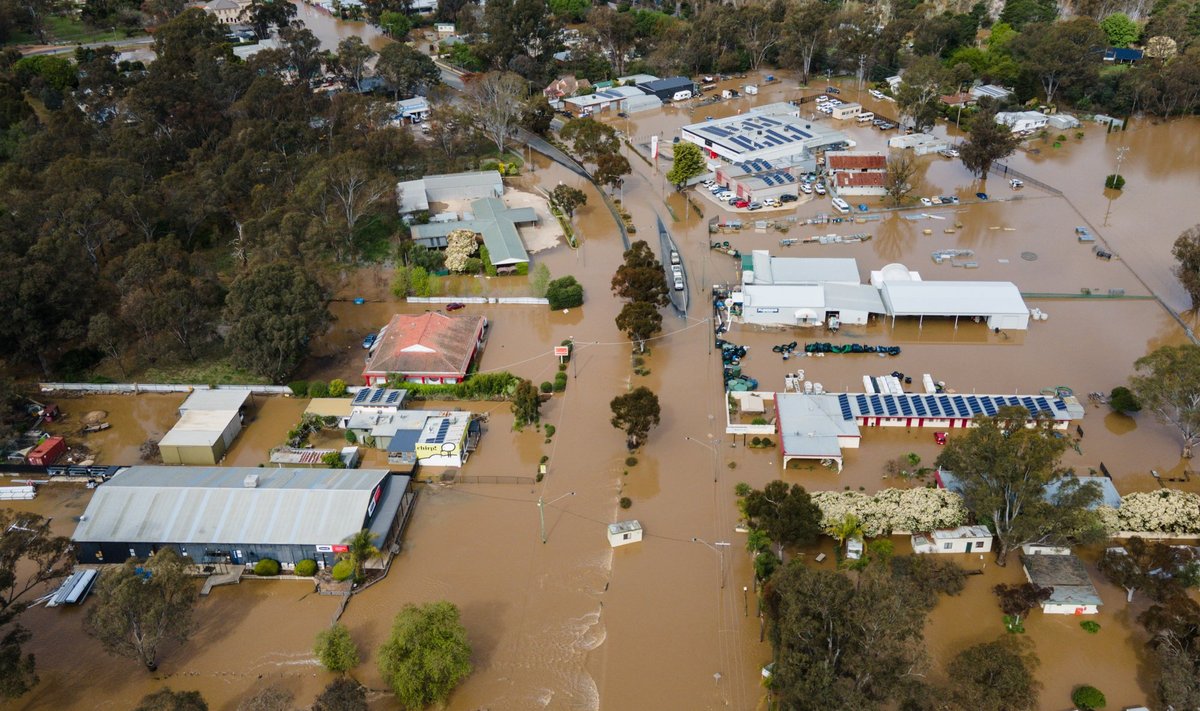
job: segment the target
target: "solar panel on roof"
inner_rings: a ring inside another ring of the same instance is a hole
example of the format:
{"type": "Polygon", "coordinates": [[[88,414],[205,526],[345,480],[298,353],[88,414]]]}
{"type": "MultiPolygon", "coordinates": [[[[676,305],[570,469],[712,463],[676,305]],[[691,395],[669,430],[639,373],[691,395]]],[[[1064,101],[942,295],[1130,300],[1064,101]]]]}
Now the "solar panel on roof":
{"type": "Polygon", "coordinates": [[[388,393],[386,401],[387,404],[394,404],[398,399],[401,393],[399,390],[395,390],[388,393]]]}
{"type": "Polygon", "coordinates": [[[928,415],[925,405],[925,399],[919,396],[912,399],[912,404],[917,416],[924,417],[928,415]]]}
{"type": "Polygon", "coordinates": [[[939,406],[945,416],[953,416],[954,412],[948,396],[938,396],[938,402],[939,406]]]}
{"type": "Polygon", "coordinates": [[[877,415],[882,413],[883,409],[879,395],[872,395],[869,397],[871,414],[877,415]]]}
{"type": "MultiPolygon", "coordinates": [[[[766,169],[770,169],[772,168],[771,164],[767,161],[762,159],[761,163],[765,166],[766,169]]],[[[767,131],[772,135],[777,135],[772,131],[767,131]]]]}
{"type": "Polygon", "coordinates": [[[913,416],[913,411],[911,405],[907,397],[902,397],[899,401],[900,408],[903,414],[907,416],[913,416]]]}
{"type": "Polygon", "coordinates": [[[1054,409],[1050,404],[1047,399],[1043,397],[1036,398],[1040,410],[1050,411],[1054,409]]]}
{"type": "Polygon", "coordinates": [[[361,404],[365,399],[369,393],[369,389],[362,389],[356,393],[352,404],[361,404]]]}
{"type": "Polygon", "coordinates": [[[993,416],[997,413],[997,408],[993,398],[986,397],[982,399],[984,412],[988,417],[993,416]]]}
{"type": "Polygon", "coordinates": [[[793,183],[795,182],[795,178],[793,175],[789,173],[785,173],[784,176],[787,182],[789,183],[793,183]]]}
{"type": "Polygon", "coordinates": [[[954,396],[951,400],[956,412],[960,416],[966,416],[970,414],[966,407],[964,398],[960,396],[954,396]]]}
{"type": "Polygon", "coordinates": [[[894,415],[898,414],[898,409],[895,400],[895,396],[886,396],[884,400],[887,410],[888,415],[894,416],[894,415]]]}
{"type": "Polygon", "coordinates": [[[370,402],[374,404],[378,403],[382,398],[384,394],[384,390],[375,390],[372,395],[370,402]]]}
{"type": "Polygon", "coordinates": [[[864,413],[868,411],[868,406],[867,399],[866,395],[860,395],[862,394],[856,396],[856,401],[860,413],[864,413]]]}

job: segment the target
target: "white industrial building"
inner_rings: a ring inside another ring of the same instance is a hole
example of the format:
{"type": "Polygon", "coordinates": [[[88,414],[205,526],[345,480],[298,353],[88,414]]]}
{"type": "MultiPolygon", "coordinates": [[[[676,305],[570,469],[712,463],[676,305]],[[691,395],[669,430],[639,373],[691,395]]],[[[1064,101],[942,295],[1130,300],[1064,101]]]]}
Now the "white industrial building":
{"type": "Polygon", "coordinates": [[[832,108],[832,114],[833,119],[846,120],[857,117],[862,112],[862,107],[860,103],[851,102],[837,105],[832,108]]]}
{"type": "Polygon", "coordinates": [[[800,393],[777,393],[775,397],[784,468],[793,460],[828,460],[836,464],[838,471],[842,469],[842,448],[859,448],[861,436],[857,421],[843,417],[837,400],[829,396],[811,396],[800,393]]]}
{"type": "Polygon", "coordinates": [[[889,148],[906,149],[912,149],[915,155],[919,156],[941,151],[948,148],[949,144],[945,139],[928,134],[920,133],[893,136],[887,140],[889,148]]]}
{"type": "Polygon", "coordinates": [[[178,409],[180,419],[162,438],[158,444],[162,459],[165,464],[216,464],[222,459],[241,430],[244,418],[243,409],[251,394],[249,389],[222,389],[218,390],[201,390],[193,392],[178,409]]]}
{"type": "Polygon", "coordinates": [[[1049,121],[1049,117],[1041,112],[1033,111],[1021,111],[1017,112],[1000,112],[995,115],[995,122],[1009,126],[1013,133],[1020,133],[1037,130],[1046,127],[1049,121]]]}
{"type": "Polygon", "coordinates": [[[743,163],[756,160],[779,161],[787,160],[796,163],[813,162],[816,152],[854,146],[854,142],[842,132],[819,123],[799,117],[799,110],[791,104],[778,103],[752,109],[747,113],[688,125],[681,128],[681,139],[700,145],[712,159],[719,157],[731,163],[743,163]]]}
{"type": "Polygon", "coordinates": [[[953,318],[956,328],[960,317],[985,319],[989,329],[1012,330],[1028,330],[1029,311],[1015,284],[1008,282],[929,281],[902,281],[884,280],[880,292],[883,304],[894,325],[896,317],[917,317],[922,325],[925,317],[938,317],[953,318]]]}
{"type": "Polygon", "coordinates": [[[861,284],[856,260],[852,258],[793,258],[771,257],[767,250],[754,250],[751,256],[751,268],[743,271],[741,291],[732,295],[735,304],[741,303],[742,322],[761,325],[818,326],[828,322],[831,317],[845,324],[866,324],[870,315],[885,313],[878,292],[873,286],[861,284]]]}
{"type": "Polygon", "coordinates": [[[618,86],[604,89],[587,95],[564,98],[563,103],[566,109],[576,116],[586,116],[601,112],[613,105],[634,97],[646,96],[645,92],[635,86],[618,86]]]}

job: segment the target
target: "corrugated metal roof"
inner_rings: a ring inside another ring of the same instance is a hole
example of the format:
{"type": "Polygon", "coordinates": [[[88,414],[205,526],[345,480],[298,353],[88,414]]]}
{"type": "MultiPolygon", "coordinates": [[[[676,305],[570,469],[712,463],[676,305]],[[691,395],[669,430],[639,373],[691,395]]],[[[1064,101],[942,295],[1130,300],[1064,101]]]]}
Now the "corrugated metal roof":
{"type": "Polygon", "coordinates": [[[72,538],[84,542],[137,542],[192,543],[324,544],[340,542],[362,529],[372,491],[390,472],[380,469],[298,469],[282,468],[137,466],[124,470],[96,490],[72,538]],[[244,481],[250,474],[258,477],[257,488],[245,488],[244,481]]]}
{"type": "Polygon", "coordinates": [[[232,420],[239,416],[237,410],[193,410],[185,411],[177,423],[160,439],[159,446],[211,445],[218,441],[232,420]]]}
{"type": "Polygon", "coordinates": [[[243,406],[251,394],[251,390],[247,389],[241,390],[221,390],[197,390],[190,395],[179,408],[180,413],[191,410],[202,410],[219,411],[237,410],[243,406]]]}
{"type": "Polygon", "coordinates": [[[1012,282],[982,282],[936,281],[925,282],[885,281],[882,288],[882,297],[889,314],[900,316],[987,316],[999,314],[1028,314],[1028,310],[1017,287],[1012,282]]]}
{"type": "Polygon", "coordinates": [[[837,401],[823,396],[811,396],[799,393],[777,393],[776,406],[784,453],[789,456],[816,457],[839,457],[841,453],[838,436],[860,437],[860,431],[857,422],[844,420],[839,413],[837,401]]]}

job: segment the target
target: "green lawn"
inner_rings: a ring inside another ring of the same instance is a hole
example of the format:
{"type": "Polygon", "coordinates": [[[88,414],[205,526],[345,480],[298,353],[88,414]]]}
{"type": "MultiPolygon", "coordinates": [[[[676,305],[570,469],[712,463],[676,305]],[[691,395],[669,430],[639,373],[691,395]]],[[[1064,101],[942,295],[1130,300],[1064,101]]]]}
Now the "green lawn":
{"type": "MultiPolygon", "coordinates": [[[[104,42],[119,43],[131,37],[124,30],[98,29],[87,26],[79,18],[60,16],[52,16],[46,20],[46,33],[48,43],[67,44],[84,44],[104,42]]],[[[33,34],[21,32],[12,34],[7,44],[15,45],[41,44],[33,34]]],[[[139,30],[133,36],[145,34],[139,30]]]]}
{"type": "Polygon", "coordinates": [[[152,383],[207,384],[211,385],[228,384],[260,384],[268,382],[263,378],[240,370],[231,365],[227,359],[202,360],[192,364],[161,368],[150,368],[133,378],[138,382],[152,383]]]}

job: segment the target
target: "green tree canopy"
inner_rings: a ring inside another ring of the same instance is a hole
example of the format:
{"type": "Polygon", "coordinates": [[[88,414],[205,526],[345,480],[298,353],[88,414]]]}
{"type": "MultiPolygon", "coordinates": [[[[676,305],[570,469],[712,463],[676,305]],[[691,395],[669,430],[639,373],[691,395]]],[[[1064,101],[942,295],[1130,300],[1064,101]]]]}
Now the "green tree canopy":
{"type": "Polygon", "coordinates": [[[662,266],[647,243],[643,239],[632,243],[631,248],[624,253],[624,262],[618,268],[612,280],[612,291],[617,297],[632,301],[642,301],[658,306],[665,306],[668,302],[666,277],[662,266]]]}
{"type": "Polygon", "coordinates": [[[549,308],[555,310],[573,308],[582,306],[584,299],[584,292],[582,286],[573,276],[569,275],[552,280],[547,286],[546,297],[549,303],[549,308]]]}
{"type": "Polygon", "coordinates": [[[1193,309],[1200,307],[1200,225],[1195,225],[1180,234],[1173,244],[1172,254],[1176,261],[1174,272],[1190,298],[1193,309]]]}
{"type": "Polygon", "coordinates": [[[185,641],[193,631],[192,615],[197,596],[196,582],[187,574],[185,561],[171,548],[164,548],[143,562],[131,558],[118,568],[104,572],[101,576],[85,621],[85,631],[99,641],[108,652],[136,660],[152,671],[156,670],[160,643],[170,640],[185,641]]]}
{"type": "Polygon", "coordinates": [[[559,184],[550,192],[550,199],[569,217],[573,217],[575,210],[587,203],[587,195],[581,190],[565,184],[559,184]]]}
{"type": "Polygon", "coordinates": [[[694,178],[709,171],[702,152],[699,146],[693,143],[685,141],[675,145],[673,152],[673,161],[671,169],[666,175],[666,180],[677,186],[681,187],[694,178]]]}
{"type": "Polygon", "coordinates": [[[262,375],[276,382],[283,382],[307,352],[309,340],[329,319],[325,290],[301,267],[278,262],[250,269],[233,282],[226,302],[225,317],[230,326],[227,341],[235,364],[262,375]]]}
{"type": "Polygon", "coordinates": [[[339,676],[329,683],[317,698],[311,711],[368,711],[365,688],[359,681],[347,676],[339,676]]]}
{"type": "Polygon", "coordinates": [[[1190,554],[1178,547],[1159,542],[1148,542],[1137,536],[1131,538],[1120,548],[1113,547],[1106,550],[1098,564],[1099,571],[1111,582],[1124,588],[1127,593],[1127,602],[1132,602],[1135,591],[1144,590],[1153,600],[1160,601],[1171,596],[1181,594],[1188,583],[1194,580],[1196,563],[1191,560],[1190,554]]]}
{"type": "Polygon", "coordinates": [[[337,673],[346,673],[359,664],[358,650],[347,627],[340,623],[336,623],[332,626],[317,633],[314,651],[318,659],[327,670],[337,673]]]}
{"type": "Polygon", "coordinates": [[[948,695],[956,711],[1031,711],[1037,709],[1039,686],[1033,675],[1038,661],[1030,646],[1021,638],[1009,635],[999,640],[978,644],[960,651],[950,662],[947,669],[950,680],[948,695]]]}
{"type": "Polygon", "coordinates": [[[527,425],[534,424],[540,421],[540,399],[537,388],[528,379],[522,379],[517,384],[511,405],[514,416],[514,428],[520,429],[527,425]]]}
{"type": "Polygon", "coordinates": [[[380,555],[380,550],[374,545],[378,536],[367,529],[363,529],[347,538],[344,542],[348,549],[341,557],[350,561],[354,571],[354,578],[357,583],[365,580],[365,562],[380,555]]]}
{"type": "Polygon", "coordinates": [[[960,146],[960,156],[964,166],[981,179],[986,179],[993,163],[1011,155],[1019,144],[1019,140],[1007,125],[996,122],[994,111],[981,110],[973,117],[967,140],[960,146]]]}
{"type": "Polygon", "coordinates": [[[661,331],[662,321],[662,316],[658,308],[654,304],[643,301],[633,301],[625,304],[615,320],[616,326],[637,344],[639,352],[645,352],[645,342],[661,331]]]}
{"type": "Polygon", "coordinates": [[[612,414],[611,422],[612,426],[625,432],[628,450],[634,450],[645,440],[651,429],[659,424],[661,411],[658,398],[653,392],[644,386],[640,386],[627,393],[616,397],[609,403],[612,414]]]}
{"type": "Polygon", "coordinates": [[[1023,408],[1005,407],[995,417],[975,419],[976,425],[961,436],[952,438],[937,459],[938,467],[951,471],[960,482],[965,503],[981,521],[989,523],[998,540],[997,563],[1004,566],[1010,552],[1025,544],[1091,540],[1103,534],[1097,514],[1089,508],[1100,500],[1100,491],[1094,483],[1080,484],[1073,476],[1064,477],[1058,463],[1067,445],[1067,439],[1055,436],[1051,421],[1039,417],[1029,427],[1029,413],[1023,408]],[[1047,497],[1047,487],[1062,478],[1053,497],[1047,497]]]}
{"type": "Polygon", "coordinates": [[[1196,707],[1200,702],[1200,604],[1186,596],[1174,596],[1161,603],[1153,605],[1138,617],[1139,622],[1150,636],[1149,643],[1159,667],[1159,676],[1155,684],[1156,698],[1163,708],[1183,709],[1196,707]]]}
{"type": "Polygon", "coordinates": [[[1200,346],[1189,344],[1177,346],[1164,346],[1135,361],[1136,374],[1131,378],[1130,385],[1138,401],[1155,413],[1159,420],[1174,427],[1180,436],[1185,457],[1190,455],[1191,449],[1200,439],[1200,346]]]}
{"type": "Polygon", "coordinates": [[[1100,23],[1100,27],[1104,32],[1110,46],[1117,48],[1124,48],[1138,40],[1139,32],[1138,24],[1123,13],[1113,13],[1104,18],[1100,23]]]}
{"type": "Polygon", "coordinates": [[[784,545],[808,545],[815,542],[821,533],[821,511],[804,488],[798,484],[789,485],[780,479],[769,482],[762,490],[752,490],[742,501],[743,512],[755,527],[765,532],[781,551],[784,545]]]}
{"type": "Polygon", "coordinates": [[[409,604],[397,614],[389,638],[377,652],[379,671],[394,693],[400,707],[408,711],[417,711],[433,704],[443,704],[457,685],[471,673],[471,649],[465,629],[460,621],[458,608],[450,602],[440,601],[418,606],[409,604]]]}

